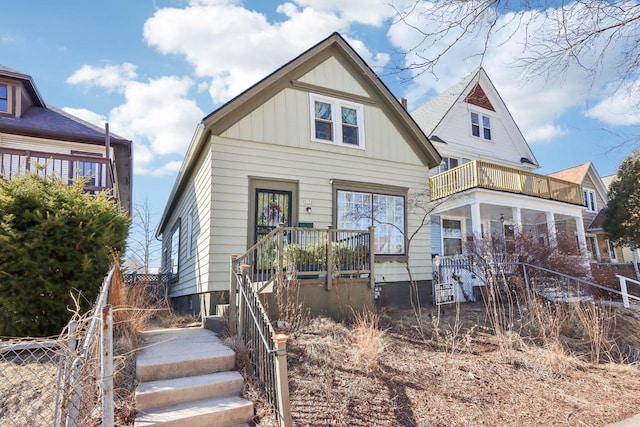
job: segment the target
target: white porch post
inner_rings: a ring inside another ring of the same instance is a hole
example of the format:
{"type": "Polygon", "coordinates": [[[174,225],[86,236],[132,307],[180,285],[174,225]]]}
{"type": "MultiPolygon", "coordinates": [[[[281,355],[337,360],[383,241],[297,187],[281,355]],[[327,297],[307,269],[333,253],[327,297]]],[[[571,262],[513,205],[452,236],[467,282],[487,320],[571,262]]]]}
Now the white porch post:
{"type": "Polygon", "coordinates": [[[512,211],[513,224],[517,233],[522,233],[523,229],[522,228],[522,217],[521,208],[519,207],[514,207],[513,206],[512,211]]]}
{"type": "Polygon", "coordinates": [[[474,237],[479,239],[482,237],[481,232],[481,222],[480,203],[472,203],[470,206],[471,211],[472,231],[474,237]]]}
{"type": "Polygon", "coordinates": [[[557,246],[557,235],[556,231],[554,215],[553,212],[546,212],[546,218],[547,228],[549,236],[549,244],[552,248],[557,246]]]}
{"type": "Polygon", "coordinates": [[[580,252],[582,256],[587,256],[587,249],[585,232],[583,220],[581,216],[579,217],[575,217],[577,233],[578,240],[580,252]]]}

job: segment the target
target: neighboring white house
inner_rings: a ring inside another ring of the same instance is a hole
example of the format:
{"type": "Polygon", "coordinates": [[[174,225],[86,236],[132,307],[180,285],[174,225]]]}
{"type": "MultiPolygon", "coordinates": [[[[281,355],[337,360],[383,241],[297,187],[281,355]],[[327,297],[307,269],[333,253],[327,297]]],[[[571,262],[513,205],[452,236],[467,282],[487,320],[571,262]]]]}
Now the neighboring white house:
{"type": "Polygon", "coordinates": [[[579,246],[586,255],[583,196],[580,185],[556,178],[532,173],[540,166],[502,99],[484,70],[480,68],[457,84],[412,112],[413,117],[427,135],[443,158],[441,164],[432,170],[430,180],[431,198],[436,205],[431,217],[431,249],[434,256],[455,256],[463,253],[465,244],[472,236],[499,239],[508,247],[518,231],[531,234],[539,241],[554,242],[559,231],[569,231],[575,234],[579,246]]]}
{"type": "MultiPolygon", "coordinates": [[[[429,170],[440,164],[440,156],[423,132],[393,95],[364,61],[339,34],[334,33],[204,118],[197,129],[166,205],[157,233],[163,240],[163,270],[177,275],[169,294],[182,309],[209,314],[222,291],[229,290],[229,254],[242,254],[280,221],[295,226],[300,225],[324,228],[331,226],[350,229],[376,225],[375,281],[406,284],[408,279],[404,264],[407,258],[406,234],[418,228],[419,220],[408,213],[408,195],[426,190],[429,170]],[[362,212],[370,212],[367,221],[362,221],[362,212]],[[350,221],[354,212],[358,213],[358,222],[350,221]]],[[[428,230],[426,226],[412,242],[410,258],[415,277],[426,284],[431,277],[431,251],[428,230]]]]}

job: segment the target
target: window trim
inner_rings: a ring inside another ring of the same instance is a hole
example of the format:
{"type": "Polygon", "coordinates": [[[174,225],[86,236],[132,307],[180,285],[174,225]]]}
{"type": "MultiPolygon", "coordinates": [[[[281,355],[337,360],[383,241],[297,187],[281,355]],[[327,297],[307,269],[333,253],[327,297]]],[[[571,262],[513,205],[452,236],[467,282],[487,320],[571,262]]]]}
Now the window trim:
{"type": "Polygon", "coordinates": [[[456,217],[444,216],[440,216],[440,232],[441,248],[442,256],[452,256],[450,255],[445,255],[445,246],[444,242],[445,238],[444,227],[444,221],[456,221],[460,223],[460,254],[456,255],[460,255],[464,254],[464,247],[466,231],[466,222],[464,218],[456,217]]]}
{"type": "Polygon", "coordinates": [[[364,114],[364,106],[360,103],[318,94],[309,93],[310,105],[310,131],[311,141],[352,148],[361,149],[365,149],[364,114]],[[332,113],[331,125],[332,131],[332,140],[324,139],[316,137],[315,124],[316,126],[315,107],[315,101],[326,103],[331,105],[332,113]],[[343,137],[342,107],[356,109],[358,144],[345,143],[343,137]]]}
{"type": "MultiPolygon", "coordinates": [[[[386,261],[404,261],[407,257],[407,244],[408,216],[407,206],[408,194],[408,189],[403,187],[387,186],[379,184],[370,184],[359,182],[337,180],[333,180],[333,223],[337,225],[338,221],[338,191],[368,193],[372,195],[372,201],[374,195],[385,196],[402,197],[403,201],[403,211],[404,216],[403,221],[403,254],[392,254],[376,253],[374,257],[383,259],[386,261]]],[[[376,225],[372,219],[372,225],[376,225]]]]}
{"type": "Polygon", "coordinates": [[[176,277],[179,275],[181,266],[180,257],[181,223],[181,219],[179,218],[176,223],[173,227],[170,235],[170,239],[168,248],[167,271],[169,273],[176,277]],[[176,249],[175,256],[175,271],[174,273],[173,263],[174,249],[176,249]],[[175,238],[178,241],[174,241],[175,238]]]}
{"type": "Polygon", "coordinates": [[[597,201],[596,194],[595,190],[587,188],[583,188],[583,204],[587,212],[597,213],[598,208],[597,205],[597,201]]]}
{"type": "Polygon", "coordinates": [[[4,86],[6,95],[4,98],[0,97],[0,101],[4,101],[6,104],[6,108],[4,109],[0,108],[0,113],[9,113],[11,112],[10,103],[10,87],[8,84],[4,83],[0,83],[0,86],[4,86]]]}
{"type": "Polygon", "coordinates": [[[186,238],[186,259],[189,259],[193,257],[195,252],[194,249],[194,229],[195,231],[194,222],[194,206],[191,206],[187,214],[187,228],[185,236],[186,238]]]}
{"type": "Polygon", "coordinates": [[[470,111],[469,117],[470,123],[470,134],[473,138],[477,138],[486,141],[493,141],[493,138],[491,122],[491,116],[477,111],[470,111]],[[474,135],[474,126],[478,126],[478,135],[474,135]],[[474,124],[474,115],[478,116],[478,124],[474,124]],[[488,126],[485,128],[485,118],[488,122],[488,126]],[[487,130],[489,133],[489,138],[486,138],[486,134],[487,130]]]}

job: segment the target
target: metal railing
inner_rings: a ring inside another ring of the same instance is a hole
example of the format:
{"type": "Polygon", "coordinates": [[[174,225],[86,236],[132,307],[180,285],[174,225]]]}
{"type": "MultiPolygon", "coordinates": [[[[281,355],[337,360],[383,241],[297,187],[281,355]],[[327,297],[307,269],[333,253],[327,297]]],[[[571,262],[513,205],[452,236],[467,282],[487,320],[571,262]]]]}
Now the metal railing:
{"type": "Polygon", "coordinates": [[[472,188],[481,188],[520,194],[554,200],[579,205],[583,204],[582,194],[580,185],[567,181],[545,175],[541,175],[522,170],[497,165],[482,161],[475,160],[429,178],[430,195],[431,199],[435,200],[450,196],[472,188]]]}
{"type": "Polygon", "coordinates": [[[366,230],[315,229],[285,226],[281,224],[240,256],[232,255],[230,267],[229,330],[236,333],[239,346],[246,349],[251,371],[263,389],[267,399],[275,408],[276,415],[281,426],[291,426],[291,420],[286,361],[286,336],[275,332],[267,313],[260,299],[260,295],[267,286],[281,282],[285,277],[308,278],[325,278],[327,289],[331,289],[334,276],[357,277],[368,275],[372,289],[374,286],[373,272],[374,264],[373,246],[374,226],[366,230]]]}
{"type": "Polygon", "coordinates": [[[250,272],[251,281],[258,285],[260,292],[273,283],[277,276],[275,272],[282,271],[294,272],[298,279],[323,279],[328,289],[332,289],[332,280],[337,277],[357,278],[368,277],[370,281],[370,287],[374,288],[374,235],[375,227],[371,227],[367,230],[347,230],[331,228],[326,229],[287,227],[282,224],[264,237],[244,254],[238,258],[239,265],[245,264],[253,266],[250,272]]]}
{"type": "Polygon", "coordinates": [[[621,282],[621,291],[592,282],[586,279],[575,277],[539,266],[521,262],[515,262],[505,255],[505,259],[480,259],[470,256],[441,257],[434,261],[434,285],[453,282],[456,301],[473,300],[472,287],[480,288],[487,285],[491,278],[501,280],[516,276],[522,277],[527,299],[531,297],[532,293],[550,301],[573,302],[600,300],[612,300],[617,297],[622,300],[624,307],[629,307],[632,300],[635,304],[640,304],[640,293],[634,295],[629,293],[626,284],[629,282],[640,287],[640,282],[618,276],[621,282]]]}
{"type": "Polygon", "coordinates": [[[276,334],[259,298],[259,294],[249,275],[251,266],[246,264],[239,265],[235,257],[232,261],[232,289],[230,305],[235,309],[229,311],[231,331],[236,330],[238,347],[246,350],[249,371],[258,382],[265,394],[267,401],[274,407],[277,420],[282,427],[291,427],[292,423],[289,398],[286,353],[286,344],[288,337],[282,334],[276,334]],[[236,288],[237,290],[237,318],[235,307],[236,288]]]}
{"type": "Polygon", "coordinates": [[[620,292],[622,297],[623,303],[624,308],[630,308],[630,300],[629,302],[630,297],[636,301],[640,301],[640,298],[634,297],[636,296],[628,294],[628,284],[634,285],[640,288],[640,281],[639,281],[619,275],[616,275],[620,282],[620,292]]]}
{"type": "Polygon", "coordinates": [[[80,178],[86,178],[85,191],[90,192],[98,192],[108,190],[114,190],[114,177],[110,159],[84,155],[72,155],[5,148],[0,148],[0,174],[10,179],[17,175],[23,175],[29,172],[37,173],[40,177],[52,177],[64,179],[70,183],[80,178]]]}

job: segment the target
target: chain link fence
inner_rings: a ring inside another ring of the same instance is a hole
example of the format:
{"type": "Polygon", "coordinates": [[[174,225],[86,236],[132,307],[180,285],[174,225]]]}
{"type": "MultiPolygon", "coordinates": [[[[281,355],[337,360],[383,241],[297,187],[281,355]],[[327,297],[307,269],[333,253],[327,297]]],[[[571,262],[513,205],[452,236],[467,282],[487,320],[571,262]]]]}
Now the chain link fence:
{"type": "MultiPolygon", "coordinates": [[[[113,395],[107,403],[103,392],[112,382],[112,375],[104,372],[105,360],[102,356],[101,343],[104,347],[104,329],[99,325],[110,323],[104,321],[104,311],[113,269],[103,283],[103,290],[93,311],[86,316],[72,320],[63,334],[55,339],[15,339],[0,341],[0,427],[28,427],[41,426],[72,427],[113,426],[113,421],[103,422],[113,418],[104,410],[104,403],[113,405],[113,395]]],[[[112,356],[113,352],[110,347],[104,353],[112,356]]]]}

